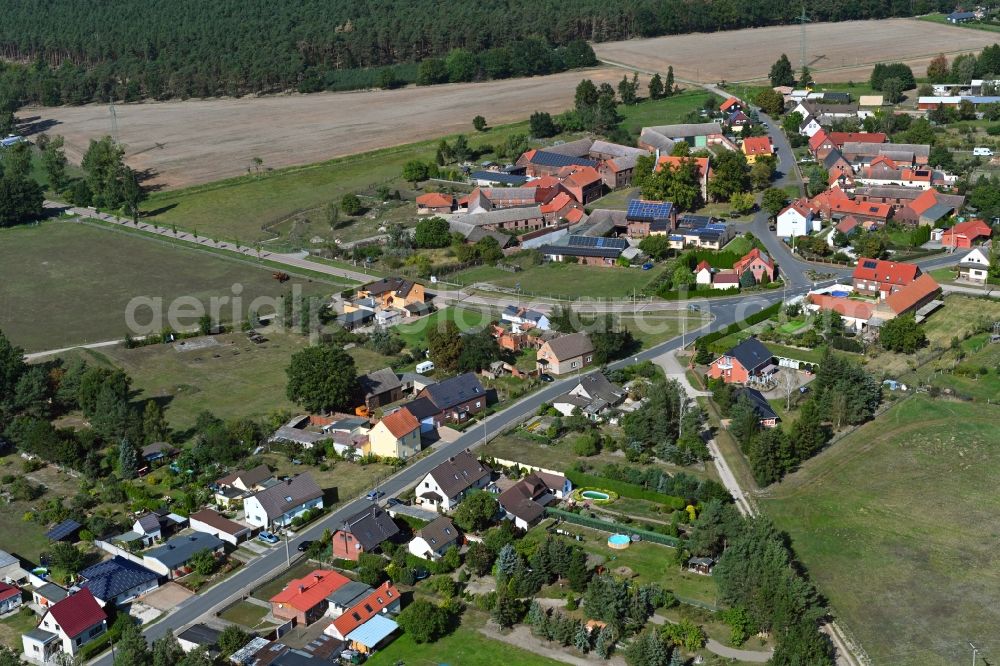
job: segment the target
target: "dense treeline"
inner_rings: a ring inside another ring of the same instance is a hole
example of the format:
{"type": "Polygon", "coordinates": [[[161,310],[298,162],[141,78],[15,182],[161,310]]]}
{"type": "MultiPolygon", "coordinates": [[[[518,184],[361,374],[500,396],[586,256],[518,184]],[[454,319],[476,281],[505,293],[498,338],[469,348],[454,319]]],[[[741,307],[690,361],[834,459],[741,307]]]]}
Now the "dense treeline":
{"type": "MultiPolygon", "coordinates": [[[[494,77],[517,74],[516,60],[526,54],[531,63],[559,61],[554,47],[565,47],[578,40],[600,41],[641,36],[723,30],[787,23],[801,10],[795,4],[773,0],[745,4],[734,0],[710,0],[693,7],[687,0],[630,0],[618,3],[590,0],[567,4],[548,0],[537,2],[473,3],[450,0],[362,0],[353,2],[314,0],[280,3],[255,0],[144,2],[137,0],[97,0],[83,4],[74,0],[28,1],[0,0],[4,20],[0,25],[0,58],[30,65],[7,69],[0,87],[14,86],[25,101],[50,104],[179,97],[301,90],[339,89],[411,81],[417,76],[414,63],[462,49],[477,56],[476,75],[494,77]],[[407,67],[384,69],[405,62],[407,67]]],[[[944,0],[875,0],[861,4],[851,0],[827,0],[810,7],[812,20],[845,20],[904,16],[954,8],[944,0]]]]}

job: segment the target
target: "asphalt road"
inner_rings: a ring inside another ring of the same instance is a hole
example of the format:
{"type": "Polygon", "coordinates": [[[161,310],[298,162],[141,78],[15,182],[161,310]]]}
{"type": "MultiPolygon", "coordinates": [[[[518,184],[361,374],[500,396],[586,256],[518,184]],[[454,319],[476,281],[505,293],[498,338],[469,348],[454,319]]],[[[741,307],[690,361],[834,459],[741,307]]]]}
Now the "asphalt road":
{"type": "MultiPolygon", "coordinates": [[[[429,454],[400,471],[380,484],[379,489],[391,497],[417,481],[448,457],[468,448],[473,448],[536,412],[539,406],[572,388],[577,376],[571,376],[546,385],[543,389],[514,403],[464,433],[454,442],[436,446],[429,454]]],[[[286,568],[286,548],[283,542],[247,564],[231,576],[213,587],[184,601],[160,621],[146,628],[144,634],[151,642],[167,632],[179,630],[197,621],[204,615],[220,611],[223,607],[247,594],[263,582],[274,577],[286,568]]],[[[741,320],[782,299],[783,291],[776,290],[762,295],[716,299],[709,303],[702,302],[702,309],[716,317],[710,325],[688,334],[686,341],[693,340],[692,334],[703,334],[741,320]]],[[[292,538],[288,544],[289,559],[294,563],[303,556],[295,550],[302,541],[319,539],[325,529],[335,530],[343,521],[371,504],[367,499],[359,498],[347,502],[292,538]]],[[[678,337],[610,365],[609,369],[617,369],[638,361],[649,360],[680,347],[682,340],[678,337]]],[[[112,666],[113,661],[109,652],[90,663],[101,666],[112,666]]],[[[806,289],[801,288],[784,292],[787,297],[803,293],[806,289]]]]}

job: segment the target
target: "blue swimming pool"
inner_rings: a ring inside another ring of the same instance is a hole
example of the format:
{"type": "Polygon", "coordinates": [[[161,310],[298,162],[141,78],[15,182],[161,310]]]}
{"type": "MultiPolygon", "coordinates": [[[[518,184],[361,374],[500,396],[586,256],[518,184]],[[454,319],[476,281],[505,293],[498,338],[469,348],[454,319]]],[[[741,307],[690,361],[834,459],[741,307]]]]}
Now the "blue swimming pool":
{"type": "Polygon", "coordinates": [[[844,291],[833,291],[829,293],[831,296],[839,298],[844,298],[848,297],[850,292],[844,291]]]}

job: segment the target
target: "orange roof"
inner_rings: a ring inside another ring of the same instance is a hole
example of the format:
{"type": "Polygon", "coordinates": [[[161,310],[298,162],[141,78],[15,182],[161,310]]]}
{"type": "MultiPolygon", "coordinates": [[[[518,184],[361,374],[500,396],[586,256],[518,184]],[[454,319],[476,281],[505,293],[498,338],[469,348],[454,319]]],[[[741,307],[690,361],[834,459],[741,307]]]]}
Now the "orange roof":
{"type": "Polygon", "coordinates": [[[831,296],[826,294],[810,294],[809,296],[810,301],[822,310],[829,310],[837,312],[842,315],[848,317],[867,321],[872,316],[874,309],[874,303],[852,300],[848,298],[831,296]]]}
{"type": "Polygon", "coordinates": [[[283,590],[271,598],[271,602],[289,606],[303,612],[308,611],[323,601],[329,595],[350,581],[344,576],[334,571],[318,569],[300,579],[292,579],[283,590]]]}
{"type": "Polygon", "coordinates": [[[872,159],[869,167],[874,167],[880,164],[884,164],[891,168],[899,168],[896,162],[890,158],[884,155],[879,155],[872,159]]]}
{"type": "Polygon", "coordinates": [[[345,637],[356,628],[367,621],[400,598],[398,591],[391,582],[387,581],[361,601],[336,619],[332,623],[340,635],[345,637]]]}
{"type": "Polygon", "coordinates": [[[420,427],[420,423],[412,413],[405,407],[402,408],[383,417],[381,422],[389,431],[392,435],[398,439],[407,435],[420,427]]]}
{"type": "Polygon", "coordinates": [[[748,137],[743,142],[742,150],[745,155],[769,155],[773,154],[769,136],[761,137],[748,137]]]}
{"type": "Polygon", "coordinates": [[[928,169],[908,169],[910,168],[902,170],[902,180],[905,180],[913,182],[917,182],[924,181],[930,183],[932,176],[932,172],[928,169]]]}
{"type": "Polygon", "coordinates": [[[567,221],[574,224],[578,222],[583,218],[585,214],[583,210],[579,208],[573,208],[567,212],[564,217],[567,221]]]}
{"type": "Polygon", "coordinates": [[[849,215],[841,220],[839,224],[836,226],[836,230],[845,233],[849,232],[853,229],[858,225],[858,221],[854,217],[849,215]]]}
{"type": "Polygon", "coordinates": [[[565,191],[559,193],[549,201],[541,206],[540,209],[543,214],[555,212],[576,201],[565,191]]]}
{"type": "Polygon", "coordinates": [[[929,274],[923,274],[905,287],[887,296],[886,303],[893,312],[898,315],[904,314],[926,298],[940,291],[940,287],[929,274]]]}
{"type": "Polygon", "coordinates": [[[534,156],[537,151],[534,149],[529,149],[522,154],[521,158],[519,158],[518,163],[522,160],[526,160],[530,161],[534,156]]]}
{"type": "Polygon", "coordinates": [[[416,200],[417,204],[427,207],[451,207],[454,203],[455,198],[451,195],[440,193],[427,193],[417,197],[416,200]]]}
{"type": "Polygon", "coordinates": [[[526,182],[522,187],[531,188],[550,188],[557,187],[560,183],[559,179],[554,176],[548,175],[526,182]]]}
{"type": "Polygon", "coordinates": [[[785,209],[783,209],[779,214],[783,214],[789,210],[794,210],[807,219],[813,212],[813,209],[809,200],[801,198],[791,202],[785,209]]]}
{"type": "Polygon", "coordinates": [[[851,214],[856,216],[873,217],[883,219],[887,219],[891,212],[891,206],[888,204],[884,204],[861,202],[850,199],[844,199],[833,202],[830,207],[832,212],[841,212],[851,214]]]}
{"type": "Polygon", "coordinates": [[[750,251],[734,264],[733,268],[737,273],[742,274],[744,268],[752,264],[755,260],[759,260],[771,270],[773,270],[773,262],[767,254],[761,252],[759,248],[753,248],[750,251]]]}
{"type": "Polygon", "coordinates": [[[696,273],[700,272],[704,269],[711,271],[711,266],[706,260],[702,260],[696,267],[694,272],[696,273]]]}
{"type": "Polygon", "coordinates": [[[983,236],[990,237],[992,233],[992,228],[981,219],[974,219],[959,223],[944,232],[944,236],[962,236],[973,239],[983,236]]]}
{"type": "Polygon", "coordinates": [[[819,209],[825,206],[831,206],[836,202],[849,199],[845,192],[838,187],[830,187],[829,189],[813,197],[810,201],[811,206],[815,209],[819,209]]]}
{"type": "Polygon", "coordinates": [[[596,181],[601,181],[602,177],[598,171],[592,167],[587,166],[577,170],[572,173],[563,180],[563,184],[570,187],[583,187],[591,184],[596,181]]]}
{"type": "Polygon", "coordinates": [[[872,143],[876,144],[885,143],[888,137],[885,133],[877,132],[831,132],[828,137],[834,144],[841,148],[847,142],[858,143],[872,143]]]}
{"type": "Polygon", "coordinates": [[[710,169],[709,158],[705,157],[684,157],[663,155],[659,157],[655,169],[657,172],[661,171],[664,165],[670,165],[671,170],[679,167],[684,160],[692,161],[696,164],[698,177],[700,179],[705,177],[706,169],[710,169]]]}
{"type": "Polygon", "coordinates": [[[720,111],[725,111],[735,105],[742,105],[742,102],[738,99],[734,97],[730,97],[720,105],[720,111]]]}
{"type": "Polygon", "coordinates": [[[887,290],[892,286],[905,286],[914,280],[920,273],[919,267],[914,264],[902,263],[859,257],[858,262],[852,274],[853,278],[878,283],[887,290]]]}
{"type": "Polygon", "coordinates": [[[921,215],[933,206],[937,204],[937,198],[938,192],[933,189],[927,189],[909,203],[909,208],[914,211],[917,215],[921,215]]]}
{"type": "Polygon", "coordinates": [[[814,152],[827,141],[828,137],[824,129],[820,129],[809,139],[808,144],[810,150],[814,152]]]}

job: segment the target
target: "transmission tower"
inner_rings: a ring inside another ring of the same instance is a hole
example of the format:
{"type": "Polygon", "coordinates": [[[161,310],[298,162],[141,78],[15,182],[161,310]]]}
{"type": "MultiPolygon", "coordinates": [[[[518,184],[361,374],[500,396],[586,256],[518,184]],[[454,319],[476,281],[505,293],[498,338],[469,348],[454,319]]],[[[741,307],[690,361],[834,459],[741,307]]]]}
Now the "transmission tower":
{"type": "Polygon", "coordinates": [[[116,108],[112,98],[109,105],[111,136],[116,145],[118,142],[118,122],[116,108]]]}
{"type": "Polygon", "coordinates": [[[806,31],[806,24],[812,20],[806,14],[805,4],[803,3],[802,8],[802,12],[800,16],[796,18],[796,21],[800,23],[800,70],[804,69],[807,65],[806,31]]]}

